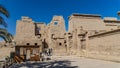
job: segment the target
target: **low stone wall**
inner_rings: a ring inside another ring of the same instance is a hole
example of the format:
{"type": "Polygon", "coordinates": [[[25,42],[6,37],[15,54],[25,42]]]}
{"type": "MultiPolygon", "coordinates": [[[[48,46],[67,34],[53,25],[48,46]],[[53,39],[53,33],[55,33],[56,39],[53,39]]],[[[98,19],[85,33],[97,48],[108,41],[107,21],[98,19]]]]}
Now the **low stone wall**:
{"type": "Polygon", "coordinates": [[[86,50],[86,57],[89,57],[99,59],[107,60],[116,61],[120,62],[120,33],[118,30],[117,32],[111,33],[100,35],[93,37],[89,37],[88,42],[88,44],[86,50]]]}
{"type": "Polygon", "coordinates": [[[1,48],[0,49],[0,59],[5,57],[10,56],[10,53],[15,51],[15,49],[10,47],[3,47],[1,48]]]}

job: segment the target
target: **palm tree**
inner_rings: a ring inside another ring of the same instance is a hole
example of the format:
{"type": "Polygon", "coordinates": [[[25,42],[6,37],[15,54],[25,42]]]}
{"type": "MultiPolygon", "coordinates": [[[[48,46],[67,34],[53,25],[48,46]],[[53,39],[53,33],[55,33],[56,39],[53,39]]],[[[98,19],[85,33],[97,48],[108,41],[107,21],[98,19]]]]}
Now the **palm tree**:
{"type": "Polygon", "coordinates": [[[120,11],[118,11],[118,16],[120,16],[120,11]]]}
{"type": "MultiPolygon", "coordinates": [[[[3,17],[1,15],[0,17],[0,25],[3,25],[5,28],[0,28],[0,37],[4,39],[6,43],[8,42],[12,42],[12,38],[13,38],[12,34],[11,34],[5,29],[7,27],[7,23],[5,22],[3,17]]],[[[9,17],[9,13],[1,4],[0,7],[0,13],[4,15],[8,18],[9,17]]]]}

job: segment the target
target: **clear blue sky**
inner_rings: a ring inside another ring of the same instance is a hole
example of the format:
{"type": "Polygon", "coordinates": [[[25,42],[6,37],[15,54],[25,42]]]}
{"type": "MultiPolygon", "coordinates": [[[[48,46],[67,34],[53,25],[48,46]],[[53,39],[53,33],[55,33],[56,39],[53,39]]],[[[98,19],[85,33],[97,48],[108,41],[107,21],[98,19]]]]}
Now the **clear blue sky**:
{"type": "Polygon", "coordinates": [[[10,18],[9,18],[5,20],[8,22],[8,31],[14,35],[15,33],[16,24],[16,20],[20,19],[22,15],[23,16],[27,16],[31,17],[34,21],[39,22],[46,22],[46,24],[50,22],[54,14],[55,15],[62,15],[64,18],[66,22],[65,21],[66,25],[66,29],[69,30],[67,29],[68,27],[68,16],[69,16],[73,13],[79,13],[94,14],[98,14],[102,15],[102,17],[110,16],[113,17],[118,17],[116,12],[120,10],[120,0],[0,0],[0,4],[1,4],[5,7],[7,8],[10,13],[10,18]]]}

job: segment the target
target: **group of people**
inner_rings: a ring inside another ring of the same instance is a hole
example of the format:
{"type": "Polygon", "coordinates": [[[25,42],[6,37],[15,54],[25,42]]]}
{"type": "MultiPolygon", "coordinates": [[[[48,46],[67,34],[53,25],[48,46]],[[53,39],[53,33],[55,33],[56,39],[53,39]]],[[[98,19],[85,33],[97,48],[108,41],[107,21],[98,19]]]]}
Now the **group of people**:
{"type": "Polygon", "coordinates": [[[46,56],[52,56],[52,48],[48,48],[50,49],[46,49],[44,52],[46,56]]]}
{"type": "Polygon", "coordinates": [[[45,49],[41,54],[40,52],[40,55],[43,62],[45,59],[51,59],[50,56],[52,56],[52,48],[47,48],[49,49],[45,49]]]}

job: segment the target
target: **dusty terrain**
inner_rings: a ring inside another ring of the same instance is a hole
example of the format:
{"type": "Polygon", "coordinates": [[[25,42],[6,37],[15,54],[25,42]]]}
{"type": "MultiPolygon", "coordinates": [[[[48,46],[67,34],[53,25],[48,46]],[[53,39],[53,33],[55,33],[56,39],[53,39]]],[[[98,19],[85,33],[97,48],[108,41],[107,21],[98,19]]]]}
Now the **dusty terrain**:
{"type": "Polygon", "coordinates": [[[69,56],[54,56],[53,55],[52,60],[41,62],[26,62],[19,64],[14,64],[9,68],[120,68],[120,63],[113,62],[100,60],[92,59],[85,58],[81,57],[69,56]]]}

